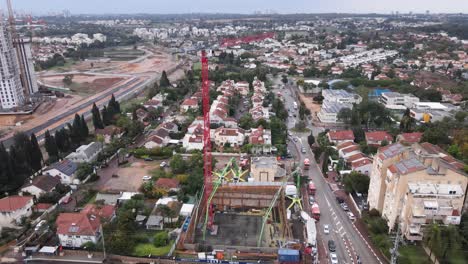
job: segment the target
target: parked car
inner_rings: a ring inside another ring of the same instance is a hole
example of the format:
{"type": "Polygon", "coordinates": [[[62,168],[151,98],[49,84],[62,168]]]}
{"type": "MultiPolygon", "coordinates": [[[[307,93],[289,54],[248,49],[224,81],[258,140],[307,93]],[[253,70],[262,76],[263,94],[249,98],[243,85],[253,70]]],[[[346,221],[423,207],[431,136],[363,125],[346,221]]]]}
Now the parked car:
{"type": "Polygon", "coordinates": [[[329,251],[334,252],[336,251],[336,245],[334,241],[333,240],[329,240],[328,243],[328,245],[329,251]]]}
{"type": "Polygon", "coordinates": [[[313,196],[309,196],[309,204],[312,205],[315,203],[315,198],[313,196]]]}
{"type": "Polygon", "coordinates": [[[324,225],[324,234],[329,234],[330,232],[330,230],[329,225],[324,225]]]}
{"type": "Polygon", "coordinates": [[[153,159],[148,157],[143,159],[145,160],[143,161],[153,161],[153,159]]]}
{"type": "Polygon", "coordinates": [[[151,177],[147,175],[143,176],[142,179],[143,181],[147,181],[151,180],[151,177]]]}
{"type": "Polygon", "coordinates": [[[307,148],[303,147],[302,146],[301,151],[304,155],[306,153],[306,149],[307,148]]]}
{"type": "Polygon", "coordinates": [[[344,202],[340,204],[342,209],[345,211],[348,211],[349,209],[346,203],[345,204],[344,202]]]}
{"type": "Polygon", "coordinates": [[[112,174],[112,176],[110,177],[114,178],[118,178],[120,176],[116,174],[112,174]]]}
{"type": "Polygon", "coordinates": [[[356,219],[353,213],[351,212],[347,212],[348,218],[351,220],[355,220],[356,219]]]}
{"type": "Polygon", "coordinates": [[[41,220],[35,227],[34,231],[36,232],[41,230],[42,227],[46,224],[46,220],[41,220]]]}
{"type": "Polygon", "coordinates": [[[296,137],[294,137],[293,141],[296,142],[298,142],[298,138],[296,137]]]}
{"type": "Polygon", "coordinates": [[[163,161],[162,163],[161,161],[160,167],[163,168],[167,166],[167,162],[163,161]]]}
{"type": "Polygon", "coordinates": [[[332,264],[338,264],[338,260],[337,255],[336,253],[330,253],[330,260],[332,264]]]}

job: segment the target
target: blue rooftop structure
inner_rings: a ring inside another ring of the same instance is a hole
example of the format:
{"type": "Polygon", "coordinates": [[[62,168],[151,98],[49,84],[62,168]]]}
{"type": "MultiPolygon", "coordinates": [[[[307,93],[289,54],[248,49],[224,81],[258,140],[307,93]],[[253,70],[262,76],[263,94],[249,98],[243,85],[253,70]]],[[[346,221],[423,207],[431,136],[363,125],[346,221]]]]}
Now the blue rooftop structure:
{"type": "Polygon", "coordinates": [[[378,98],[384,93],[392,92],[391,91],[391,90],[384,88],[377,87],[375,88],[371,91],[368,94],[369,98],[378,98]]]}

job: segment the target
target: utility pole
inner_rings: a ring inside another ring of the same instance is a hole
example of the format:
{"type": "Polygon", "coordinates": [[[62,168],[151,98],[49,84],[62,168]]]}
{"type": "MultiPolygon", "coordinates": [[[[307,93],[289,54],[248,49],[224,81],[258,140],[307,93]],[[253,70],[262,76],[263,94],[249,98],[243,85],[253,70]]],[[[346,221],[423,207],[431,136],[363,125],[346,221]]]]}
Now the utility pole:
{"type": "Polygon", "coordinates": [[[102,223],[100,226],[100,231],[102,235],[102,239],[103,249],[104,261],[106,258],[106,254],[105,243],[104,232],[102,227],[102,223]]]}
{"type": "Polygon", "coordinates": [[[397,264],[398,255],[398,251],[400,240],[400,224],[398,224],[397,229],[397,233],[395,238],[394,245],[393,249],[391,249],[391,264],[397,264]]]}

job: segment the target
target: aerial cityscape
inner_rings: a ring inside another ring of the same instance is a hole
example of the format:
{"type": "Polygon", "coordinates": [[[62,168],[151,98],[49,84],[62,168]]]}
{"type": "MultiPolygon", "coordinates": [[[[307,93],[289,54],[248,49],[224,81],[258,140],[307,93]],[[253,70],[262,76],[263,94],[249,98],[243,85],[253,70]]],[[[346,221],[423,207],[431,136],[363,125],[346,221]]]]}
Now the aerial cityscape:
{"type": "Polygon", "coordinates": [[[273,264],[468,264],[468,2],[425,0],[384,2],[367,0],[291,1],[268,0],[227,2],[209,0],[57,1],[0,0],[0,263],[121,263],[174,264],[178,263],[273,264]]]}

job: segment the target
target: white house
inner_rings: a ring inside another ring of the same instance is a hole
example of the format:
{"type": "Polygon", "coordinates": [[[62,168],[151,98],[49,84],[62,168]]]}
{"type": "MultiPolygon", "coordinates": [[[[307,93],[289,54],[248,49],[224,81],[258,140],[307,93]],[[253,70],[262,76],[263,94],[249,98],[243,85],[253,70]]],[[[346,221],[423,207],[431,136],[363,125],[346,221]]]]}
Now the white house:
{"type": "Polygon", "coordinates": [[[23,217],[29,217],[32,213],[32,206],[34,205],[33,196],[11,196],[0,199],[0,227],[14,227],[14,224],[19,224],[23,217]]]}
{"type": "Polygon", "coordinates": [[[77,164],[67,159],[51,164],[44,172],[44,175],[46,175],[54,177],[58,176],[59,177],[62,184],[66,184],[67,185],[72,184],[75,177],[75,173],[77,169],[77,164]]]}
{"type": "Polygon", "coordinates": [[[183,142],[183,146],[187,151],[192,150],[202,150],[203,148],[203,135],[197,134],[191,134],[187,133],[184,137],[182,141],[183,142]]]}
{"type": "Polygon", "coordinates": [[[96,160],[98,155],[102,150],[103,148],[101,143],[99,142],[91,142],[90,144],[81,146],[74,152],[68,155],[66,158],[73,162],[80,163],[88,162],[92,162],[96,160]]]}
{"type": "Polygon", "coordinates": [[[41,175],[36,177],[22,187],[21,190],[22,193],[28,193],[35,196],[37,198],[46,193],[52,192],[60,182],[60,180],[58,176],[57,177],[53,177],[41,175]]]}
{"type": "Polygon", "coordinates": [[[61,213],[57,218],[56,222],[57,228],[56,234],[57,234],[61,245],[64,247],[76,248],[80,248],[84,243],[90,242],[97,243],[100,238],[100,233],[99,231],[101,223],[100,219],[98,217],[81,213],[61,213]]]}
{"type": "Polygon", "coordinates": [[[188,98],[183,101],[180,107],[181,112],[186,112],[191,109],[196,110],[199,108],[198,100],[197,100],[194,98],[188,98]]]}
{"type": "Polygon", "coordinates": [[[225,144],[229,144],[234,147],[238,147],[243,145],[245,140],[245,133],[243,129],[237,128],[230,128],[220,127],[215,130],[214,135],[214,141],[216,145],[220,146],[224,146],[225,144]]]}

